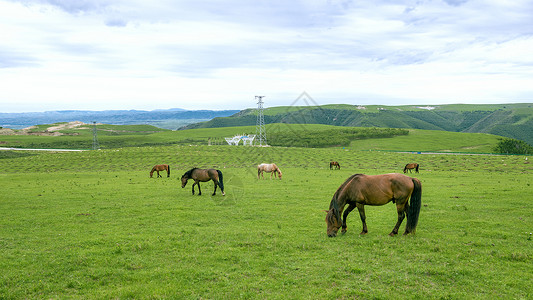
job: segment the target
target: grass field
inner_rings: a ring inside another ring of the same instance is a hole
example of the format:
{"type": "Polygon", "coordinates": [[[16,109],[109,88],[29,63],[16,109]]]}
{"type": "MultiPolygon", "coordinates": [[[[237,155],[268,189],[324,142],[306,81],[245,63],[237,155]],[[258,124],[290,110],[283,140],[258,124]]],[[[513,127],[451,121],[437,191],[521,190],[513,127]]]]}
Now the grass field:
{"type": "MultiPolygon", "coordinates": [[[[109,149],[129,147],[139,147],[183,145],[208,145],[208,143],[220,145],[227,145],[224,138],[244,134],[251,134],[255,132],[255,126],[230,127],[171,131],[147,125],[97,125],[100,149],[109,149]]],[[[409,134],[388,138],[355,139],[343,146],[356,150],[369,150],[443,152],[483,153],[491,153],[502,137],[488,134],[421,130],[410,129],[409,134]]],[[[48,149],[80,149],[85,150],[92,149],[93,135],[91,126],[86,126],[82,128],[60,130],[59,133],[67,134],[60,136],[17,135],[0,135],[0,146],[4,147],[48,149]]],[[[266,126],[267,131],[275,136],[283,136],[285,132],[296,139],[316,138],[320,144],[322,140],[328,140],[338,132],[354,129],[364,132],[372,132],[372,128],[343,127],[327,125],[311,124],[287,124],[275,123],[266,126]]],[[[33,132],[44,132],[50,125],[40,125],[33,132]]],[[[299,140],[293,144],[306,144],[299,140]]],[[[271,142],[276,144],[276,140],[271,142]]],[[[328,142],[323,142],[326,146],[328,142]]]]}
{"type": "MultiPolygon", "coordinates": [[[[363,143],[355,142],[348,148],[303,148],[204,146],[131,147],[96,151],[43,153],[0,151],[0,174],[2,193],[0,204],[0,299],[41,298],[126,298],[175,298],[360,299],[532,299],[533,293],[531,265],[533,261],[533,206],[532,199],[533,167],[524,156],[500,156],[399,153],[366,149],[363,143]],[[324,217],[333,193],[348,176],[355,173],[377,174],[401,171],[407,162],[420,162],[420,174],[411,174],[423,181],[422,208],[416,235],[391,237],[387,235],[396,222],[395,206],[366,207],[369,234],[360,237],[361,224],[356,211],[348,218],[348,232],[335,238],[327,238],[324,217]],[[193,166],[218,168],[223,171],[227,196],[211,196],[212,182],[202,184],[203,196],[191,196],[191,182],[184,190],[180,186],[179,177],[193,166]],[[257,180],[254,166],[262,162],[276,162],[283,171],[283,180],[257,180]],[[171,164],[171,178],[148,178],[151,166],[162,163],[171,164]],[[342,170],[329,170],[329,160],[339,160],[342,170]]],[[[397,137],[377,142],[384,151],[398,146],[415,151],[469,146],[445,138],[421,143],[422,149],[397,137]]]]}

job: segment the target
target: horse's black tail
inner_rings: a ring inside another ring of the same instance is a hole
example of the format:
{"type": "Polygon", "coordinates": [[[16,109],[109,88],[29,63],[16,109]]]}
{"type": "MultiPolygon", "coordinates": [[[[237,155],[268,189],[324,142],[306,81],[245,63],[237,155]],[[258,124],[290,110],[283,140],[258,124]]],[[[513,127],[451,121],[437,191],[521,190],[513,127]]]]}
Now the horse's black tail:
{"type": "Polygon", "coordinates": [[[170,177],[170,165],[168,165],[167,168],[167,177],[170,177]]]}
{"type": "Polygon", "coordinates": [[[219,179],[219,186],[222,192],[224,193],[224,189],[223,178],[222,172],[219,170],[217,170],[218,175],[219,179]]]}
{"type": "Polygon", "coordinates": [[[412,192],[408,209],[407,214],[407,222],[405,232],[405,234],[410,233],[415,233],[419,217],[419,213],[421,208],[421,198],[422,190],[421,183],[417,178],[412,178],[414,186],[413,192],[412,192]]]}
{"type": "Polygon", "coordinates": [[[419,164],[416,164],[416,173],[419,173],[419,164]]]}

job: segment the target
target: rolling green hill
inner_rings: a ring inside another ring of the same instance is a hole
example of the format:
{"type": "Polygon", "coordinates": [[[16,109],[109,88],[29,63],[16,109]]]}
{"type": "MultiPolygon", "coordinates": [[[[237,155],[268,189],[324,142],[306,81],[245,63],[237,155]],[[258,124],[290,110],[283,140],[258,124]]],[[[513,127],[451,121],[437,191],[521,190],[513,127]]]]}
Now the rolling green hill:
{"type": "MultiPolygon", "coordinates": [[[[339,126],[363,127],[399,128],[450,131],[454,132],[487,133],[522,140],[533,145],[533,103],[528,103],[514,104],[474,105],[466,104],[445,105],[433,106],[382,106],[374,105],[368,106],[346,105],[303,106],[283,107],[272,107],[265,110],[265,123],[312,124],[323,124],[339,126]]],[[[233,126],[248,126],[256,124],[257,111],[253,109],[247,109],[228,117],[215,118],[206,122],[191,124],[181,129],[228,127],[233,126]]]]}
{"type": "MultiPolygon", "coordinates": [[[[315,148],[340,147],[366,151],[380,150],[385,151],[434,152],[492,153],[501,138],[491,134],[449,132],[438,130],[431,130],[365,127],[348,127],[317,124],[293,124],[275,123],[266,125],[269,145],[281,147],[294,147],[315,148]]],[[[103,125],[97,125],[97,133],[100,149],[112,149],[128,147],[146,147],[180,145],[186,146],[193,145],[219,145],[228,146],[224,138],[238,135],[254,133],[255,126],[246,126],[211,128],[204,128],[174,131],[163,129],[148,125],[103,125]]],[[[30,131],[12,131],[9,135],[0,133],[0,147],[8,148],[45,149],[91,149],[93,140],[92,127],[83,125],[71,129],[68,122],[59,124],[40,125],[30,131]]],[[[14,155],[10,151],[0,151],[0,159],[14,155]]]]}

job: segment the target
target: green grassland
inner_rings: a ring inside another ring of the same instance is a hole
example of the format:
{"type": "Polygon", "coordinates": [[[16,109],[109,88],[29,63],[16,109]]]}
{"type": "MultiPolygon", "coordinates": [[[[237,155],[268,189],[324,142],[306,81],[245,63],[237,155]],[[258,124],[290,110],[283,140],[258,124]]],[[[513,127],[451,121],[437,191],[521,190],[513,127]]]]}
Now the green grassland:
{"type": "MultiPolygon", "coordinates": [[[[135,134],[117,133],[99,134],[100,144],[115,146],[95,151],[68,152],[0,151],[0,180],[3,186],[0,203],[0,299],[88,299],[116,298],[124,299],[167,298],[206,299],[398,299],[529,299],[533,297],[531,266],[533,262],[533,206],[531,195],[533,166],[525,156],[482,155],[498,140],[498,136],[411,130],[409,134],[389,138],[353,140],[349,146],[320,148],[282,147],[206,146],[206,139],[254,131],[254,126],[135,134]],[[377,174],[399,172],[409,161],[421,164],[420,174],[409,174],[421,180],[423,188],[421,213],[416,235],[388,237],[397,217],[394,204],[366,208],[369,233],[360,237],[361,224],[356,211],[348,219],[348,232],[335,238],[327,238],[324,212],[338,186],[353,173],[377,174]],[[214,184],[202,182],[203,196],[191,195],[191,182],[182,190],[179,177],[191,167],[222,169],[227,196],[210,196],[214,184]],[[262,162],[276,162],[283,171],[283,180],[257,180],[255,165],[262,162]],[[171,164],[171,178],[148,178],[151,166],[162,163],[171,164]],[[465,152],[469,155],[441,154],[417,154],[418,151],[465,152]],[[342,170],[329,170],[329,160],[339,160],[342,170]]],[[[333,128],[316,125],[296,128],[277,124],[270,131],[327,131],[333,128]]],[[[67,139],[76,136],[32,138],[67,139]]],[[[32,137],[28,137],[21,145],[28,145],[32,137]]]]}
{"type": "MultiPolygon", "coordinates": [[[[479,133],[464,133],[410,129],[365,128],[361,127],[346,127],[318,124],[288,124],[274,123],[266,126],[270,144],[278,146],[288,146],[329,147],[333,146],[350,147],[359,150],[369,150],[442,152],[491,153],[493,148],[497,145],[501,137],[495,135],[479,133]]],[[[133,147],[184,145],[228,145],[223,138],[243,134],[251,134],[255,132],[255,126],[247,126],[212,128],[204,128],[188,130],[171,131],[147,125],[97,125],[97,133],[100,149],[107,149],[133,147]]],[[[31,149],[92,149],[93,135],[92,126],[84,129],[78,129],[59,130],[60,136],[18,135],[0,135],[0,146],[31,149]]],[[[32,131],[35,133],[46,131],[50,125],[43,125],[32,131]]]]}

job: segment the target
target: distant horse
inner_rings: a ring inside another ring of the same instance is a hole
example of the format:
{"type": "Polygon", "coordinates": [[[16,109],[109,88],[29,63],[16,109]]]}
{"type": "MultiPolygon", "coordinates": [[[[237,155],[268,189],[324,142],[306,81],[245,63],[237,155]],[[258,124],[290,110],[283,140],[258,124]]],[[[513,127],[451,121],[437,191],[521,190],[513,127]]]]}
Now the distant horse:
{"type": "Polygon", "coordinates": [[[202,169],[194,168],[184,173],[182,177],[181,176],[182,188],[185,187],[189,179],[193,179],[195,182],[192,187],[192,193],[194,196],[195,192],[194,188],[197,184],[199,189],[198,195],[201,195],[201,190],[199,182],[206,182],[213,179],[214,185],[214,191],[212,195],[216,195],[217,186],[219,186],[222,192],[223,197],[225,195],[224,191],[223,178],[222,172],[220,170],[210,169],[202,169]]]}
{"type": "Polygon", "coordinates": [[[150,177],[152,177],[155,170],[157,173],[157,177],[162,177],[159,172],[160,171],[167,171],[167,177],[170,177],[170,166],[166,164],[163,164],[159,165],[155,165],[152,169],[150,173],[150,177]]]}
{"type": "Polygon", "coordinates": [[[280,180],[282,177],[282,173],[278,166],[277,165],[273,163],[271,164],[266,164],[264,163],[257,166],[258,174],[258,178],[259,180],[260,176],[264,179],[263,172],[271,173],[270,175],[272,180],[272,178],[273,173],[275,178],[277,175],[280,180]]]}
{"type": "Polygon", "coordinates": [[[415,172],[418,173],[419,173],[419,164],[415,163],[410,163],[406,165],[403,170],[403,173],[406,173],[408,169],[410,173],[412,173],[412,169],[415,169],[415,172]]]}
{"type": "Polygon", "coordinates": [[[398,217],[397,222],[389,236],[397,235],[400,225],[407,214],[407,222],[404,234],[415,233],[421,205],[421,184],[418,179],[409,177],[405,175],[396,173],[391,174],[373,175],[355,174],[348,178],[337,190],[333,196],[330,204],[330,208],[326,213],[327,233],[329,237],[335,237],[339,228],[342,226],[342,233],[345,233],[347,229],[346,220],[348,215],[354,208],[358,208],[363,227],[361,234],[366,234],[368,231],[366,223],[366,218],[364,209],[364,205],[369,205],[376,206],[383,205],[391,201],[396,204],[398,217]],[[345,205],[348,205],[347,209],[343,212],[345,205]]]}
{"type": "Polygon", "coordinates": [[[336,169],[340,169],[340,164],[336,161],[331,161],[330,164],[330,171],[334,166],[335,168],[336,169]]]}

